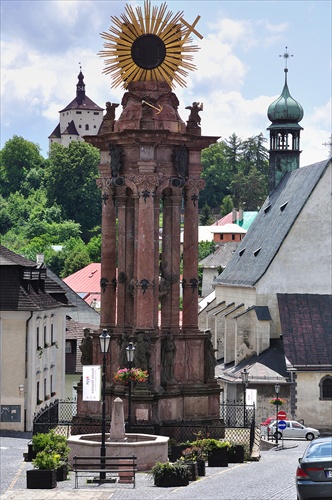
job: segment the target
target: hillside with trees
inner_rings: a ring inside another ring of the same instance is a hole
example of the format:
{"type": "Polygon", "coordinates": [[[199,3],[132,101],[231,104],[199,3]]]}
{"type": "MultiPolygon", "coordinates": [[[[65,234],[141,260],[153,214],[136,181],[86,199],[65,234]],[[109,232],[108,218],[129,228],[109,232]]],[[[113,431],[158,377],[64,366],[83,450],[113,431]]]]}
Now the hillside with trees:
{"type": "MultiPolygon", "coordinates": [[[[46,265],[61,277],[65,277],[92,262],[100,262],[101,236],[100,232],[101,218],[101,194],[95,182],[98,176],[99,150],[84,142],[71,142],[68,148],[57,144],[52,144],[47,160],[41,155],[39,146],[17,135],[6,142],[0,153],[0,224],[1,244],[34,261],[38,253],[44,254],[46,265]]],[[[235,133],[227,140],[223,140],[202,151],[203,177],[205,181],[205,187],[199,197],[200,225],[209,225],[214,221],[212,211],[222,216],[230,212],[233,207],[256,211],[260,207],[267,195],[268,161],[268,152],[264,145],[266,141],[261,134],[242,141],[235,133]]],[[[203,253],[207,251],[204,246],[203,253]]]]}

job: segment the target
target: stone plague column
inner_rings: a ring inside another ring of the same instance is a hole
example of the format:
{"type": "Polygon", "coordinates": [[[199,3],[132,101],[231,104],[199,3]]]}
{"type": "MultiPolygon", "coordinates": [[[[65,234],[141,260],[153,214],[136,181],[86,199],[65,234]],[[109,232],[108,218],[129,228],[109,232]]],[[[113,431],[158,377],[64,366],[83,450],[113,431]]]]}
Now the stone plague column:
{"type": "Polygon", "coordinates": [[[219,419],[219,387],[213,380],[206,381],[204,376],[205,334],[198,330],[198,197],[204,183],[200,178],[201,167],[200,151],[216,141],[216,137],[202,137],[199,125],[189,120],[186,126],[177,112],[178,100],[166,82],[131,82],[122,100],[123,110],[118,120],[103,124],[98,136],[89,136],[84,139],[101,150],[100,179],[98,183],[102,190],[102,223],[101,326],[109,329],[111,338],[108,396],[111,400],[123,395],[124,388],[113,383],[111,375],[120,367],[126,366],[125,349],[129,341],[133,341],[136,347],[134,365],[147,369],[150,375],[149,382],[137,385],[133,392],[134,419],[155,423],[165,421],[219,419]],[[181,209],[183,213],[184,229],[183,250],[183,277],[180,276],[180,257],[181,209]],[[179,307],[181,290],[183,295],[182,322],[179,307]],[[148,102],[163,109],[160,113],[143,102],[148,102]]]}

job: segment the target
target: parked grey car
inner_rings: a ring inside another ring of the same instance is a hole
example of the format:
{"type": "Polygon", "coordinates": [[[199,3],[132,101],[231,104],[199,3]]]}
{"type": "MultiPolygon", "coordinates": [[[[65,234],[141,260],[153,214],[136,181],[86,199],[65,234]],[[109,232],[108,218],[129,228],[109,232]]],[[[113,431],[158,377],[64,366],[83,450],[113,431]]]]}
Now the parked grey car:
{"type": "MultiPolygon", "coordinates": [[[[281,437],[293,439],[304,438],[308,440],[312,440],[320,436],[319,430],[313,428],[307,427],[296,421],[291,421],[285,420],[286,427],[282,430],[278,429],[278,439],[283,438],[281,437]]],[[[276,437],[276,420],[269,427],[269,433],[276,437]]]]}
{"type": "Polygon", "coordinates": [[[297,500],[322,499],[332,499],[332,437],[314,439],[307,447],[302,458],[299,459],[299,465],[296,472],[297,500]]]}

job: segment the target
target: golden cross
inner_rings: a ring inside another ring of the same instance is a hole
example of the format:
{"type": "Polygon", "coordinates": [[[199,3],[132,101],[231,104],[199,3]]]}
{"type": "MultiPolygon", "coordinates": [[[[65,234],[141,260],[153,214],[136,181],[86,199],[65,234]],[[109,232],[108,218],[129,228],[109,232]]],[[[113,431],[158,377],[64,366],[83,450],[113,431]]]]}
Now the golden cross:
{"type": "Polygon", "coordinates": [[[188,29],[188,31],[185,36],[185,38],[189,38],[188,37],[192,31],[198,38],[203,39],[203,36],[198,32],[194,29],[196,25],[201,17],[202,16],[197,16],[197,17],[191,26],[189,23],[187,23],[181,16],[180,20],[188,29]]]}

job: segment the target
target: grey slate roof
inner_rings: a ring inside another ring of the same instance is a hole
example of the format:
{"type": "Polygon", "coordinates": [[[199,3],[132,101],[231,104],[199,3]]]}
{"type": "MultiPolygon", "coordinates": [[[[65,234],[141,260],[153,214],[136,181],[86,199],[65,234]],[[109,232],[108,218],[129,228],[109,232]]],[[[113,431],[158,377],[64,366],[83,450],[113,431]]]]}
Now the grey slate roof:
{"type": "Polygon", "coordinates": [[[65,295],[63,288],[51,280],[47,275],[45,267],[38,266],[35,262],[31,261],[0,245],[0,270],[1,274],[0,287],[0,310],[5,311],[32,311],[43,310],[68,306],[68,301],[65,295]]]}
{"type": "Polygon", "coordinates": [[[48,269],[47,272],[50,277],[53,281],[57,283],[64,289],[66,296],[72,307],[68,310],[67,314],[70,318],[79,323],[83,324],[81,328],[85,328],[85,324],[89,325],[94,325],[95,328],[99,326],[100,322],[100,314],[96,311],[88,304],[75,292],[63,281],[56,275],[48,269]]]}
{"type": "Polygon", "coordinates": [[[104,109],[100,107],[95,103],[86,95],[85,95],[83,100],[81,101],[83,102],[78,102],[76,97],[63,109],[59,113],[73,109],[83,109],[97,111],[101,111],[104,109]]]}
{"type": "Polygon", "coordinates": [[[282,340],[278,339],[270,339],[270,347],[258,355],[254,355],[242,361],[234,367],[234,361],[228,365],[219,364],[216,366],[215,373],[217,377],[231,381],[241,380],[241,372],[245,368],[250,371],[249,382],[254,383],[263,382],[267,383],[275,380],[276,376],[282,377],[285,379],[288,377],[282,340]],[[254,376],[254,380],[250,378],[254,376]]]}
{"type": "Polygon", "coordinates": [[[277,294],[281,326],[284,345],[285,355],[294,368],[300,371],[320,371],[332,370],[332,295],[304,294],[277,294]]]}
{"type": "Polygon", "coordinates": [[[238,246],[239,246],[240,242],[227,242],[217,246],[218,247],[214,252],[203,259],[199,263],[199,265],[205,268],[216,268],[220,266],[224,268],[227,266],[234,253],[238,246]]]}
{"type": "Polygon", "coordinates": [[[213,283],[235,285],[254,286],[265,273],[273,260],[295,221],[315,187],[327,168],[331,158],[293,171],[286,174],[276,189],[266,200],[259,213],[251,225],[248,231],[225,270],[213,283]]]}

